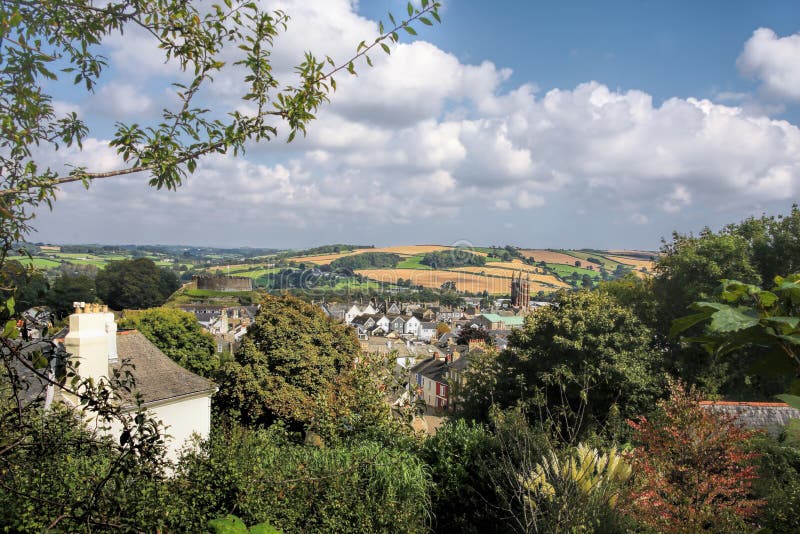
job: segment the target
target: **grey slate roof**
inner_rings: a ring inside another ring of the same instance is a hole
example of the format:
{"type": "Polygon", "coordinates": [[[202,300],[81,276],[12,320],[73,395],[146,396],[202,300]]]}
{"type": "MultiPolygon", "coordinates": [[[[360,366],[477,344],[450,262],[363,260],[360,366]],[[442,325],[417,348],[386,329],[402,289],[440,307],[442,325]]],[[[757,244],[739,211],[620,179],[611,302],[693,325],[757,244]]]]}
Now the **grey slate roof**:
{"type": "Polygon", "coordinates": [[[185,369],[173,361],[137,330],[125,330],[117,333],[117,350],[120,361],[109,366],[119,368],[124,360],[136,367],[131,371],[136,381],[136,391],[142,395],[145,405],[202,393],[210,393],[216,391],[216,384],[185,369]]]}

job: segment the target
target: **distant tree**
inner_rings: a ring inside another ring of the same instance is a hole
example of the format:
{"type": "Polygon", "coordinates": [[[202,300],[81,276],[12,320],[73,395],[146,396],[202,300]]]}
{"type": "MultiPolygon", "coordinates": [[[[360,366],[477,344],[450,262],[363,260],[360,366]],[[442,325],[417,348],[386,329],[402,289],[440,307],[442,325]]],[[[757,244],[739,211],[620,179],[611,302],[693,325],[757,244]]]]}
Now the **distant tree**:
{"type": "Polygon", "coordinates": [[[177,279],[171,271],[159,268],[153,261],[147,258],[110,262],[96,277],[97,296],[113,309],[117,310],[130,309],[142,309],[160,306],[179,286],[177,279]]]}
{"type": "Polygon", "coordinates": [[[462,250],[451,250],[447,251],[439,251],[426,253],[420,261],[421,264],[429,266],[434,269],[450,268],[468,266],[483,266],[486,262],[485,256],[476,254],[462,250]]]}
{"type": "Polygon", "coordinates": [[[437,324],[436,334],[437,338],[437,339],[441,337],[443,335],[450,332],[451,328],[446,324],[442,322],[441,322],[437,324]]]}
{"type": "Polygon", "coordinates": [[[125,316],[117,322],[120,328],[133,328],[138,330],[163,352],[178,364],[191,371],[204,377],[213,378],[220,365],[220,359],[216,351],[216,344],[212,335],[202,329],[193,314],[172,308],[151,308],[153,309],[125,311],[125,316]]]}
{"type": "Polygon", "coordinates": [[[584,274],[581,279],[581,284],[583,288],[589,289],[593,287],[594,283],[594,282],[591,276],[587,274],[584,274]]]}
{"type": "Polygon", "coordinates": [[[441,283],[440,289],[444,291],[455,291],[457,290],[455,281],[447,281],[442,284],[441,283]]]}
{"type": "Polygon", "coordinates": [[[63,274],[55,279],[50,290],[47,294],[46,300],[48,305],[55,314],[59,317],[64,317],[73,312],[73,302],[94,302],[96,298],[95,280],[85,275],[80,274],[74,275],[63,274]]]}
{"type": "Polygon", "coordinates": [[[338,258],[330,263],[331,270],[341,270],[352,271],[360,269],[368,269],[375,268],[379,269],[386,268],[393,268],[399,263],[401,259],[399,255],[390,253],[372,252],[366,252],[338,258]]]}
{"type": "Polygon", "coordinates": [[[577,260],[574,263],[575,266],[577,267],[581,267],[581,261],[577,260]]]}
{"type": "Polygon", "coordinates": [[[468,345],[470,341],[484,341],[488,345],[492,345],[493,342],[489,334],[485,329],[481,328],[464,327],[458,332],[457,344],[462,345],[468,345]]]}

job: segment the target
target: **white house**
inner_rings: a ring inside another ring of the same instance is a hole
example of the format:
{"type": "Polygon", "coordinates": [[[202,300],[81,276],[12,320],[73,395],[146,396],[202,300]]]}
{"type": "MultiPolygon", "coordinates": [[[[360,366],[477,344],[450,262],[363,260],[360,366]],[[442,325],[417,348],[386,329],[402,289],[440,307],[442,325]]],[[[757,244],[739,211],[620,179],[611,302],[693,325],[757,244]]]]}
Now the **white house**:
{"type": "Polygon", "coordinates": [[[419,329],[418,338],[423,341],[429,342],[434,339],[436,335],[437,323],[433,322],[421,322],[419,329]]]}
{"type": "Polygon", "coordinates": [[[379,327],[383,329],[384,333],[388,333],[392,330],[390,328],[391,322],[385,315],[381,315],[375,322],[376,327],[379,327]]]}
{"type": "MultiPolygon", "coordinates": [[[[79,361],[78,372],[82,378],[91,378],[96,382],[109,376],[113,369],[122,367],[126,363],[133,365],[129,368],[135,380],[135,392],[141,395],[146,409],[157,419],[162,421],[169,436],[166,440],[168,458],[175,460],[184,444],[195,434],[205,439],[210,433],[211,396],[218,390],[215,384],[179,366],[136,330],[117,331],[114,315],[105,307],[89,304],[83,311],[79,306],[69,318],[69,330],[63,340],[66,351],[79,361]]],[[[126,409],[135,409],[131,395],[122,394],[117,399],[126,409]]],[[[69,402],[67,395],[61,395],[69,402]]]]}
{"type": "Polygon", "coordinates": [[[419,336],[419,330],[421,322],[417,317],[411,316],[405,323],[404,327],[405,329],[404,334],[410,334],[415,336],[419,336]]]}
{"type": "Polygon", "coordinates": [[[361,311],[357,305],[353,304],[345,313],[344,319],[346,324],[351,324],[354,318],[361,315],[361,311]]]}

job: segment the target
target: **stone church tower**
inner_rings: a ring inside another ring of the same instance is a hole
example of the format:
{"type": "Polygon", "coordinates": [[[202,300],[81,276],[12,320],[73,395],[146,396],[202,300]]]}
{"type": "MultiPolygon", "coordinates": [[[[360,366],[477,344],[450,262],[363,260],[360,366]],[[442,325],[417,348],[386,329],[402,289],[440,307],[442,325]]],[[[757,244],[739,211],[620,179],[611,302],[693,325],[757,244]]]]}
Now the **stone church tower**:
{"type": "Polygon", "coordinates": [[[527,309],[529,307],[530,299],[530,276],[526,273],[525,279],[523,280],[521,271],[519,272],[517,277],[512,276],[511,285],[511,302],[514,307],[527,309]]]}

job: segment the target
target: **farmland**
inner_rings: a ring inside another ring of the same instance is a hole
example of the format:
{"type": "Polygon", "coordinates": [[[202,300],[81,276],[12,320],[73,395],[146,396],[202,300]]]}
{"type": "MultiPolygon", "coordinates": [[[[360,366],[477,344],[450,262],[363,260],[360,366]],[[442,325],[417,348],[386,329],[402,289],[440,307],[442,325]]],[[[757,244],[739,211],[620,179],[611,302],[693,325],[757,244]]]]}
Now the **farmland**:
{"type": "MultiPolygon", "coordinates": [[[[458,291],[464,291],[472,293],[481,293],[486,291],[490,294],[508,294],[510,278],[503,278],[487,276],[460,271],[430,270],[418,272],[398,269],[369,269],[356,271],[357,273],[368,278],[386,283],[394,283],[400,278],[411,280],[412,285],[428,288],[437,289],[447,282],[454,282],[458,291]]],[[[534,293],[540,291],[553,291],[556,287],[532,280],[530,290],[534,293]]]]}

